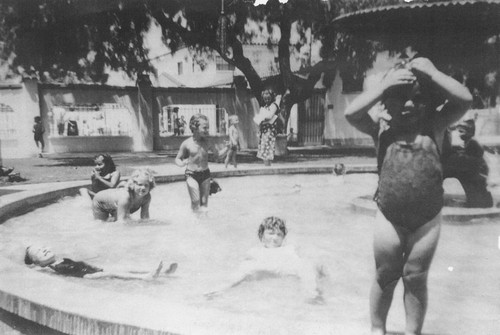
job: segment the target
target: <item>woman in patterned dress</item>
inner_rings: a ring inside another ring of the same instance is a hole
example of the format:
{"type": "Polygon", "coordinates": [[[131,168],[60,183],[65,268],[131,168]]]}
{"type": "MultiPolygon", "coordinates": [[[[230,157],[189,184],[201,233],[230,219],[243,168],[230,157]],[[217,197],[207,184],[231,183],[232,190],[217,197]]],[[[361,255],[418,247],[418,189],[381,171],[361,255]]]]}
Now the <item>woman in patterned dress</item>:
{"type": "Polygon", "coordinates": [[[270,166],[274,156],[275,144],[277,132],[276,127],[276,121],[278,117],[279,108],[275,100],[275,94],[271,89],[267,89],[262,92],[262,99],[265,105],[261,107],[258,114],[253,120],[259,125],[259,141],[257,157],[263,160],[266,166],[270,166]]]}

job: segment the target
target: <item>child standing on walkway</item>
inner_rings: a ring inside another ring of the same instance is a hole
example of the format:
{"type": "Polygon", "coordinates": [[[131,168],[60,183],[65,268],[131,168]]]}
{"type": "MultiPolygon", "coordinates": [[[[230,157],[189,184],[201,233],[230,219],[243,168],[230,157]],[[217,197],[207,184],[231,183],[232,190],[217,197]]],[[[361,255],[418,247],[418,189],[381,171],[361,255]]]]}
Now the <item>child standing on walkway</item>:
{"type": "Polygon", "coordinates": [[[225,167],[227,168],[230,161],[236,169],[237,166],[236,157],[238,151],[240,147],[239,138],[239,132],[237,126],[239,122],[239,119],[237,115],[231,115],[229,118],[229,125],[230,123],[229,132],[229,141],[228,145],[229,147],[225,161],[225,167]]]}
{"type": "MultiPolygon", "coordinates": [[[[402,63],[387,72],[380,82],[370,87],[352,101],[344,113],[349,122],[358,129],[372,136],[377,146],[379,181],[375,197],[378,207],[374,228],[374,251],[376,271],[370,294],[371,334],[386,335],[386,321],[395,288],[400,278],[404,282],[404,303],[406,314],[406,334],[421,334],[427,306],[427,280],[430,267],[437,245],[440,233],[441,211],[443,205],[442,168],[440,158],[445,131],[448,126],[458,120],[467,110],[473,98],[466,87],[437,69],[429,59],[415,56],[411,61],[402,63]]],[[[405,54],[415,53],[409,47],[405,54]]]]}
{"type": "Polygon", "coordinates": [[[140,215],[141,219],[149,219],[149,208],[151,200],[151,196],[150,192],[155,186],[155,181],[151,172],[146,169],[138,169],[133,172],[125,187],[115,188],[104,190],[98,193],[94,196],[92,204],[94,219],[99,220],[106,221],[111,217],[113,221],[124,222],[130,219],[130,214],[142,209],[140,215]]]}
{"type": "Polygon", "coordinates": [[[34,134],[34,140],[36,145],[38,149],[38,157],[43,157],[44,143],[44,139],[43,137],[45,130],[43,126],[41,117],[40,116],[36,116],[35,118],[34,116],[34,123],[32,131],[34,134]]]}
{"type": "Polygon", "coordinates": [[[186,167],[185,173],[187,186],[191,201],[191,207],[193,211],[207,212],[208,200],[210,190],[210,184],[211,178],[210,171],[208,167],[208,159],[209,151],[212,151],[218,158],[219,152],[215,147],[208,142],[207,137],[209,134],[209,127],[208,118],[202,114],[196,114],[191,117],[189,125],[190,129],[193,134],[190,138],[186,139],[181,145],[175,160],[176,165],[180,167],[186,167]]]}

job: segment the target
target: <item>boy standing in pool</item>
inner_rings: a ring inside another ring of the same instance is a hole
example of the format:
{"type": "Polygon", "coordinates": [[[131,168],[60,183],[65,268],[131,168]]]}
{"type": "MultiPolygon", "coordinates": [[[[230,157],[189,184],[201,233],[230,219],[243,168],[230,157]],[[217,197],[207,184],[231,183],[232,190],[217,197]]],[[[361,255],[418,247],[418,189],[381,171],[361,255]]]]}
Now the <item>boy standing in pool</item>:
{"type": "Polygon", "coordinates": [[[283,245],[286,236],[288,232],[285,221],[277,217],[272,216],[264,219],[260,225],[258,231],[258,236],[262,246],[250,249],[247,253],[247,257],[240,265],[236,271],[231,276],[227,282],[222,284],[219,288],[205,295],[210,298],[220,294],[224,291],[238,285],[249,278],[258,279],[260,274],[273,274],[283,276],[292,275],[298,277],[303,291],[307,295],[308,301],[318,303],[322,301],[321,293],[318,287],[317,279],[322,272],[310,262],[300,257],[297,253],[293,245],[283,245]]]}
{"type": "Polygon", "coordinates": [[[209,134],[209,127],[208,118],[202,114],[195,114],[190,118],[189,127],[193,134],[190,138],[186,139],[181,145],[175,160],[176,165],[180,167],[186,167],[185,173],[187,186],[191,201],[191,207],[193,211],[198,211],[207,212],[208,198],[210,191],[210,182],[211,178],[210,171],[208,167],[208,161],[209,151],[212,151],[217,157],[220,153],[208,142],[207,137],[209,134]]]}
{"type": "MultiPolygon", "coordinates": [[[[379,182],[375,197],[378,207],[374,229],[374,251],[376,271],[370,294],[371,334],[385,334],[387,317],[396,283],[402,278],[404,285],[404,302],[406,313],[406,334],[421,334],[427,306],[427,278],[431,262],[436,249],[440,232],[441,212],[443,205],[442,170],[440,154],[446,128],[460,118],[469,108],[472,97],[466,87],[438,70],[428,58],[414,57],[387,72],[380,82],[367,89],[354,100],[345,111],[345,116],[352,125],[373,137],[377,147],[379,182]]],[[[415,53],[409,47],[405,54],[415,53]]]]}

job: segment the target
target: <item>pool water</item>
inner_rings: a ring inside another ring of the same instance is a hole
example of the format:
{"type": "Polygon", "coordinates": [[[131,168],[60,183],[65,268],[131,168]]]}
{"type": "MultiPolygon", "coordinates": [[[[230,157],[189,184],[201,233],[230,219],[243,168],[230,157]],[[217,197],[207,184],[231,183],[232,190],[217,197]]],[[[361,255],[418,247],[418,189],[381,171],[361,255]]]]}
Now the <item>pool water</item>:
{"type": "MultiPolygon", "coordinates": [[[[374,266],[372,252],[372,217],[353,213],[351,209],[351,199],[373,193],[376,186],[377,176],[373,174],[357,174],[340,177],[325,174],[246,177],[219,179],[222,191],[210,197],[208,217],[199,219],[191,214],[188,194],[184,182],[160,185],[152,191],[151,221],[125,224],[95,222],[92,218],[90,204],[80,197],[71,197],[0,224],[0,254],[23,264],[24,248],[31,243],[42,243],[50,247],[60,256],[81,260],[104,268],[144,270],[154,269],[160,260],[179,263],[179,267],[175,275],[152,282],[66,278],[76,284],[148,296],[154,299],[180,302],[201,308],[218,309],[225,313],[257,316],[272,320],[288,321],[291,331],[296,323],[311,325],[319,333],[329,333],[333,326],[364,331],[369,329],[368,295],[374,266]],[[289,231],[286,243],[296,245],[301,256],[325,268],[326,275],[320,282],[325,300],[324,304],[309,304],[301,292],[298,279],[293,277],[271,277],[253,281],[247,281],[210,301],[203,294],[210,291],[231,274],[245,256],[246,250],[259,245],[257,231],[260,221],[271,214],[287,220],[289,231]]],[[[429,279],[429,307],[424,329],[426,334],[492,334],[500,328],[500,256],[499,244],[500,224],[494,219],[483,219],[461,224],[443,224],[441,239],[429,279]]],[[[402,304],[402,287],[399,283],[389,317],[388,330],[400,331],[404,330],[404,310],[402,304]]],[[[46,276],[57,276],[48,270],[46,276]]]]}

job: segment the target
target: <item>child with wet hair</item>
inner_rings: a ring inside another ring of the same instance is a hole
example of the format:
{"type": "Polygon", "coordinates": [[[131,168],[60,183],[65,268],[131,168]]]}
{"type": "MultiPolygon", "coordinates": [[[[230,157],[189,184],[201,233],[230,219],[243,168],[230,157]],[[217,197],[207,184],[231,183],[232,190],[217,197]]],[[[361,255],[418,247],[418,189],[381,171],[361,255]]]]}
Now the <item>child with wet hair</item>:
{"type": "MultiPolygon", "coordinates": [[[[86,263],[82,261],[77,261],[67,258],[60,258],[45,246],[31,245],[26,248],[24,261],[26,265],[37,266],[44,268],[48,267],[59,274],[67,276],[89,279],[97,279],[108,278],[127,279],[150,280],[157,279],[162,273],[163,264],[162,260],[155,270],[150,272],[132,270],[130,271],[107,271],[103,269],[86,263]]],[[[167,270],[164,271],[163,274],[168,275],[174,273],[177,268],[177,263],[172,263],[167,270]]]]}
{"type": "Polygon", "coordinates": [[[268,274],[280,276],[286,276],[291,275],[299,278],[302,290],[309,302],[318,303],[322,301],[321,292],[318,287],[318,278],[322,272],[315,265],[299,256],[294,246],[290,245],[284,245],[284,240],[288,233],[285,221],[278,217],[272,216],[264,219],[259,226],[257,234],[262,245],[249,250],[246,258],[240,265],[236,271],[230,277],[230,279],[219,288],[206,294],[207,297],[211,298],[220,294],[226,290],[232,288],[249,279],[258,280],[268,274]]]}
{"type": "Polygon", "coordinates": [[[93,204],[92,204],[94,219],[99,220],[106,221],[110,220],[114,221],[123,222],[130,220],[130,215],[140,209],[140,215],[141,219],[149,219],[149,208],[151,200],[151,196],[150,192],[155,186],[155,180],[152,172],[147,169],[138,169],[133,172],[124,187],[109,189],[97,193],[93,199],[93,204]]]}
{"type": "MultiPolygon", "coordinates": [[[[427,280],[430,267],[439,240],[443,202],[443,180],[441,156],[443,140],[447,127],[460,119],[470,106],[472,96],[466,87],[451,77],[438,70],[429,59],[413,55],[413,59],[405,59],[397,66],[389,70],[380,82],[370,86],[351,102],[345,112],[346,119],[356,128],[372,136],[377,148],[379,180],[375,198],[378,208],[374,228],[374,252],[376,268],[370,294],[371,334],[385,334],[387,317],[396,285],[401,278],[404,285],[404,299],[406,315],[406,334],[421,334],[427,306],[427,280]]],[[[411,46],[404,51],[406,55],[415,54],[411,46]]]]}
{"type": "Polygon", "coordinates": [[[213,152],[217,159],[222,151],[217,150],[213,144],[209,142],[207,138],[209,134],[209,122],[207,116],[200,114],[195,114],[190,118],[189,126],[193,135],[184,141],[181,145],[175,160],[176,165],[180,167],[186,167],[185,174],[187,186],[191,202],[191,207],[194,212],[206,212],[208,207],[208,198],[210,194],[211,176],[208,166],[208,162],[209,152],[213,152]]]}

